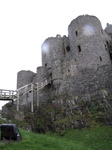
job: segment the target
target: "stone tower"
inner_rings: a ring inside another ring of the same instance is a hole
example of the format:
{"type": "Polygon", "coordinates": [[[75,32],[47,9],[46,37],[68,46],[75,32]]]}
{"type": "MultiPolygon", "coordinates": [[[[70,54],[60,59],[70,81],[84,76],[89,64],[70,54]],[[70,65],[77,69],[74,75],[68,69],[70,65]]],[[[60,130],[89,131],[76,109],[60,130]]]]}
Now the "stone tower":
{"type": "Polygon", "coordinates": [[[23,86],[27,84],[31,84],[29,83],[33,82],[34,73],[31,71],[29,70],[25,71],[27,70],[22,70],[18,72],[17,75],[17,89],[18,89],[23,86]]]}
{"type": "Polygon", "coordinates": [[[101,25],[100,21],[95,17],[93,16],[86,15],[84,16],[80,16],[73,20],[70,24],[68,28],[68,32],[70,44],[72,56],[77,63],[78,64],[78,68],[82,70],[87,69],[92,69],[96,68],[100,66],[106,65],[110,65],[111,62],[110,61],[109,54],[106,48],[105,47],[106,43],[101,25]]]}
{"type": "Polygon", "coordinates": [[[44,66],[48,68],[51,68],[52,64],[52,60],[57,59],[61,59],[59,60],[63,59],[64,52],[63,49],[63,38],[59,35],[55,36],[57,37],[51,37],[45,40],[43,44],[42,45],[42,66],[44,66]]]}
{"type": "Polygon", "coordinates": [[[42,66],[37,67],[37,74],[31,72],[21,71],[18,74],[18,80],[17,82],[18,88],[32,82],[35,83],[39,83],[44,85],[44,81],[48,81],[46,85],[35,94],[37,94],[37,98],[40,103],[55,99],[55,97],[63,97],[64,95],[66,100],[66,95],[69,97],[80,96],[86,94],[92,93],[94,91],[98,91],[104,89],[111,90],[112,83],[110,83],[112,76],[112,70],[111,66],[110,51],[112,57],[112,38],[109,33],[111,33],[110,27],[104,31],[99,20],[94,16],[84,15],[78,17],[71,22],[68,28],[68,37],[66,36],[61,37],[59,34],[55,37],[50,37],[45,40],[41,47],[42,53],[42,66]]]}
{"type": "Polygon", "coordinates": [[[46,39],[42,46],[42,66],[46,66],[44,67],[48,68],[49,74],[51,76],[53,83],[53,84],[56,89],[59,88],[60,82],[61,84],[62,76],[62,68],[61,64],[64,57],[63,39],[60,35],[55,36],[57,37],[53,37],[46,39]]]}

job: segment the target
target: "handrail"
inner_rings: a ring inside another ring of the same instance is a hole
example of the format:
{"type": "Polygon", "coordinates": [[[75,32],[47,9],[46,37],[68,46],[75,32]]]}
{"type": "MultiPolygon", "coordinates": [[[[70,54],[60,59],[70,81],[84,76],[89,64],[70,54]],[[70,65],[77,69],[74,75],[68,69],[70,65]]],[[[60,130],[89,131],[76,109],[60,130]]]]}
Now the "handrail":
{"type": "Polygon", "coordinates": [[[27,87],[33,83],[28,83],[30,84],[27,84],[23,86],[18,89],[17,90],[17,91],[25,88],[26,87],[27,87]]]}
{"type": "Polygon", "coordinates": [[[15,90],[10,90],[0,89],[0,99],[4,100],[8,99],[11,100],[15,98],[16,97],[17,91],[15,90]]]}
{"type": "Polygon", "coordinates": [[[17,92],[17,90],[12,90],[0,89],[0,91],[8,91],[17,92]]]}
{"type": "Polygon", "coordinates": [[[9,97],[13,96],[17,96],[17,92],[19,92],[19,94],[23,95],[29,93],[32,89],[32,84],[34,87],[34,89],[38,90],[42,88],[48,84],[49,84],[49,82],[45,77],[44,80],[38,82],[34,84],[32,83],[27,84],[23,86],[16,90],[10,90],[0,89],[0,98],[4,97],[8,97],[9,95],[9,97]]]}
{"type": "MultiPolygon", "coordinates": [[[[30,83],[25,85],[17,89],[17,91],[18,91],[25,88],[26,87],[27,87],[33,84],[32,82],[30,83]]],[[[37,85],[42,83],[42,82],[47,80],[45,77],[44,79],[40,81],[35,83],[37,85]]]]}
{"type": "Polygon", "coordinates": [[[34,89],[38,90],[42,88],[48,84],[50,83],[48,81],[45,77],[44,80],[38,82],[33,84],[33,83],[26,84],[26,85],[21,87],[18,89],[17,90],[19,93],[24,94],[29,92],[30,90],[31,92],[32,84],[34,85],[34,89]]]}
{"type": "MultiPolygon", "coordinates": [[[[12,103],[14,99],[15,100],[17,107],[17,111],[19,111],[19,105],[24,105],[24,103],[21,104],[20,99],[21,96],[26,95],[26,100],[27,98],[27,93],[31,92],[31,97],[32,97],[30,102],[26,102],[29,103],[31,102],[31,112],[33,112],[33,93],[36,89],[37,93],[39,92],[37,91],[41,89],[50,83],[48,79],[46,78],[43,79],[43,80],[36,83],[30,83],[23,86],[16,90],[10,90],[0,89],[0,99],[3,100],[12,100],[12,103]]],[[[37,107],[39,105],[38,101],[37,103],[37,107]]]]}

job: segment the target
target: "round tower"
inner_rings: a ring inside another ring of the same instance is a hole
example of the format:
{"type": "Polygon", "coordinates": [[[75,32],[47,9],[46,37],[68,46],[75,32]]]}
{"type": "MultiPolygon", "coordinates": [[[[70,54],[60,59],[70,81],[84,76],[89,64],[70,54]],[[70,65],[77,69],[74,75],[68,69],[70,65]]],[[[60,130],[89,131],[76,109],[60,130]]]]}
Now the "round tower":
{"type": "Polygon", "coordinates": [[[17,89],[18,89],[23,86],[27,84],[30,84],[32,82],[34,74],[34,72],[27,70],[29,71],[23,70],[22,70],[18,72],[17,75],[17,89]]]}
{"type": "Polygon", "coordinates": [[[56,89],[58,89],[61,83],[62,79],[62,68],[61,61],[59,59],[55,59],[53,60],[52,61],[52,78],[53,84],[56,89]]]}
{"type": "Polygon", "coordinates": [[[78,68],[82,70],[83,69],[91,69],[99,67],[97,66],[109,65],[111,64],[109,54],[107,49],[105,48],[106,42],[105,43],[102,27],[100,22],[97,17],[86,15],[84,16],[80,16],[73,20],[70,24],[68,28],[68,32],[69,36],[70,45],[72,56],[78,65],[78,68]]]}
{"type": "Polygon", "coordinates": [[[63,59],[64,55],[63,44],[63,38],[59,35],[55,36],[57,37],[51,37],[45,40],[43,44],[42,45],[42,66],[44,66],[48,68],[51,68],[52,64],[52,60],[55,59],[59,59],[59,60],[63,59]]]}
{"type": "Polygon", "coordinates": [[[48,72],[48,69],[46,67],[40,66],[41,67],[37,67],[37,82],[40,82],[44,80],[46,78],[47,80],[49,76],[48,72]]]}

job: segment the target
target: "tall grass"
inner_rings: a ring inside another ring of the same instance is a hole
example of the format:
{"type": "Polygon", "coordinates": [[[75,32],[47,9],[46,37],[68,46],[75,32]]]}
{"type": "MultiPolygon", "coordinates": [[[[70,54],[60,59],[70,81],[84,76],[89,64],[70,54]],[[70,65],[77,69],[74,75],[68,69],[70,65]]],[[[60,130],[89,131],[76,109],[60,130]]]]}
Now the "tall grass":
{"type": "Polygon", "coordinates": [[[4,142],[0,141],[0,150],[112,150],[112,127],[103,126],[101,127],[98,126],[90,128],[85,128],[81,130],[73,130],[69,131],[63,136],[62,137],[56,134],[52,133],[42,134],[38,134],[25,131],[21,129],[20,128],[20,132],[22,136],[22,141],[18,143],[19,142],[12,142],[8,144],[7,144],[3,141],[4,142]]]}

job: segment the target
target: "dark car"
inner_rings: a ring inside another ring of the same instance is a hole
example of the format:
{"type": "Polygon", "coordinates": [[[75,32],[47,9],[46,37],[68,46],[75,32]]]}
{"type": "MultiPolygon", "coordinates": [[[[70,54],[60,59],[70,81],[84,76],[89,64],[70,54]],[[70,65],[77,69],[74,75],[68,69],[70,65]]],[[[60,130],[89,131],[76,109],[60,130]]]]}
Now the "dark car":
{"type": "Polygon", "coordinates": [[[19,141],[22,140],[21,135],[19,132],[18,128],[16,124],[2,124],[1,127],[1,139],[2,141],[4,137],[6,139],[9,140],[15,140],[19,141]]]}

